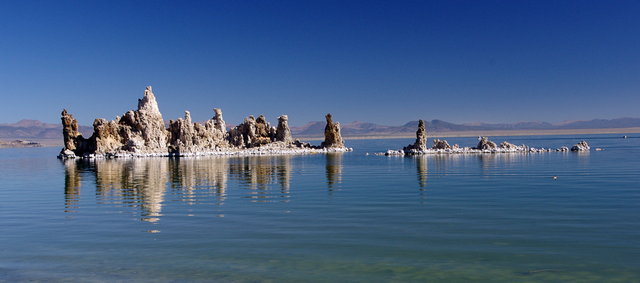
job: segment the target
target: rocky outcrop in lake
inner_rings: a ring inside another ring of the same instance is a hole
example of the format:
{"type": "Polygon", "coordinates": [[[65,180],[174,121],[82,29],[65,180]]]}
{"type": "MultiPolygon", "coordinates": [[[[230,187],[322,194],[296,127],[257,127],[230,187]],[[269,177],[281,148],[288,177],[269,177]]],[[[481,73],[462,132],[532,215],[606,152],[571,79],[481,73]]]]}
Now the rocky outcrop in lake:
{"type": "Polygon", "coordinates": [[[434,139],[433,141],[433,145],[432,149],[452,149],[452,147],[446,140],[434,139]]]}
{"type": "Polygon", "coordinates": [[[275,137],[276,141],[280,141],[286,143],[292,143],[293,141],[292,134],[291,136],[291,131],[288,124],[288,116],[286,115],[281,115],[278,119],[278,124],[275,137]]]}
{"type": "Polygon", "coordinates": [[[330,113],[325,116],[326,120],[326,124],[324,134],[325,139],[323,143],[322,141],[321,147],[328,148],[341,148],[345,147],[344,142],[341,135],[340,126],[339,122],[334,123],[332,119],[332,115],[330,113]]]}
{"type": "Polygon", "coordinates": [[[480,137],[477,145],[475,148],[475,149],[482,150],[492,150],[497,148],[497,146],[495,142],[489,140],[488,137],[480,137]]]}
{"type": "Polygon", "coordinates": [[[93,126],[94,134],[90,137],[85,139],[78,130],[78,121],[65,109],[62,114],[64,146],[59,157],[63,158],[84,157],[129,157],[162,156],[219,155],[291,154],[296,153],[350,151],[345,147],[341,136],[339,123],[333,123],[330,113],[328,115],[324,141],[321,146],[313,146],[293,139],[288,123],[288,115],[281,115],[278,119],[278,126],[273,128],[262,114],[257,119],[250,115],[240,124],[227,131],[226,124],[222,116],[222,109],[214,108],[214,116],[203,123],[193,122],[189,111],[185,111],[184,117],[169,121],[167,129],[154,94],[150,86],[145,89],[143,98],[138,100],[137,110],[131,110],[111,121],[99,118],[94,121],[93,126]]]}
{"type": "MultiPolygon", "coordinates": [[[[416,140],[414,144],[405,147],[401,150],[388,150],[384,152],[373,153],[377,155],[395,156],[437,154],[485,154],[508,153],[527,153],[558,152],[565,152],[570,150],[565,146],[556,149],[548,148],[536,148],[525,145],[517,145],[504,141],[498,145],[487,137],[479,137],[476,146],[472,147],[460,147],[457,143],[452,146],[445,140],[434,139],[432,148],[423,147],[426,142],[426,130],[422,121],[419,121],[418,128],[416,135],[416,140]]],[[[589,150],[589,146],[584,140],[572,147],[571,151],[580,151],[589,150]]]]}
{"type": "Polygon", "coordinates": [[[419,154],[426,151],[427,147],[426,142],[427,144],[427,137],[426,128],[425,124],[423,120],[419,120],[418,123],[418,129],[416,132],[416,139],[414,143],[403,148],[403,151],[407,154],[419,154]]]}
{"type": "Polygon", "coordinates": [[[586,151],[590,150],[590,147],[586,141],[582,141],[576,144],[571,147],[571,151],[586,151]]]}
{"type": "Polygon", "coordinates": [[[60,154],[61,157],[73,157],[76,155],[83,155],[90,152],[95,152],[96,148],[96,144],[94,136],[88,139],[84,138],[78,130],[78,123],[76,119],[69,113],[64,109],[61,114],[61,120],[63,129],[63,133],[64,147],[60,154]]]}

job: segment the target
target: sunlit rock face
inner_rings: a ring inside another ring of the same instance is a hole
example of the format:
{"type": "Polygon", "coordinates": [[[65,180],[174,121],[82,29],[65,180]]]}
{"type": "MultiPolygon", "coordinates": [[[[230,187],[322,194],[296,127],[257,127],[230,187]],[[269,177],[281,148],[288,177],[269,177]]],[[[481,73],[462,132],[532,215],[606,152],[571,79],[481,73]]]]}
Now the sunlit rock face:
{"type": "Polygon", "coordinates": [[[62,112],[61,119],[63,127],[64,147],[58,157],[65,158],[81,157],[172,156],[214,154],[240,154],[247,149],[254,149],[246,154],[264,154],[266,150],[270,154],[301,153],[331,149],[331,151],[346,151],[340,133],[339,123],[333,123],[329,114],[328,117],[326,146],[316,148],[306,143],[294,142],[288,123],[288,115],[279,116],[277,127],[272,127],[265,116],[261,115],[256,118],[249,116],[242,123],[227,131],[226,124],[222,116],[222,110],[214,107],[214,116],[203,123],[193,122],[189,111],[185,111],[185,116],[176,120],[170,120],[167,129],[152,89],[149,85],[145,90],[143,98],[139,99],[137,110],[131,110],[112,121],[99,118],[93,122],[94,132],[90,138],[85,138],[79,133],[77,120],[65,110],[62,112]],[[254,150],[267,146],[264,152],[254,150]]]}
{"type": "Polygon", "coordinates": [[[433,142],[433,149],[452,149],[452,147],[446,140],[434,139],[433,142]]]}
{"type": "Polygon", "coordinates": [[[278,125],[276,130],[275,139],[277,141],[279,141],[287,143],[292,143],[293,141],[292,134],[291,136],[291,131],[288,124],[288,116],[286,115],[281,115],[278,119],[278,125]]]}
{"type": "Polygon", "coordinates": [[[510,143],[506,141],[503,141],[504,142],[500,143],[500,145],[499,147],[503,149],[517,149],[518,147],[517,145],[510,143]]]}
{"type": "Polygon", "coordinates": [[[586,151],[590,150],[590,147],[586,141],[582,141],[572,146],[571,151],[586,151]]]}
{"type": "Polygon", "coordinates": [[[497,146],[495,142],[491,141],[486,137],[481,137],[475,149],[482,150],[493,150],[497,148],[497,146]]]}
{"type": "Polygon", "coordinates": [[[225,139],[226,130],[221,130],[220,125],[224,125],[224,120],[222,120],[222,112],[218,108],[213,119],[208,120],[203,124],[192,122],[191,116],[189,111],[185,111],[185,115],[184,119],[180,118],[175,121],[171,120],[169,123],[169,145],[168,149],[171,154],[204,152],[216,150],[216,149],[228,147],[228,143],[225,139]]]}
{"type": "Polygon", "coordinates": [[[261,114],[256,120],[253,115],[250,115],[240,124],[229,131],[230,143],[237,147],[245,147],[247,148],[258,147],[275,141],[276,129],[270,126],[265,117],[261,114]]]}
{"type": "Polygon", "coordinates": [[[152,91],[152,87],[148,86],[144,93],[144,97],[138,100],[138,110],[133,112],[134,114],[131,120],[126,120],[132,122],[128,125],[132,129],[131,133],[136,137],[140,137],[144,142],[144,146],[136,149],[141,151],[156,152],[165,150],[167,143],[167,132],[164,125],[164,121],[157,104],[155,96],[152,91]]]}
{"type": "Polygon", "coordinates": [[[423,120],[419,120],[418,126],[418,130],[416,132],[416,140],[413,145],[409,145],[403,148],[403,152],[406,154],[419,154],[425,152],[427,148],[426,144],[427,142],[427,137],[426,128],[425,124],[423,120]]]}
{"type": "Polygon", "coordinates": [[[72,151],[75,155],[80,156],[88,154],[103,154],[121,151],[127,151],[139,153],[143,153],[166,152],[167,146],[167,131],[164,126],[164,122],[155,97],[150,86],[145,89],[143,98],[138,100],[138,109],[126,112],[122,117],[118,117],[112,121],[108,121],[104,119],[96,119],[93,124],[94,132],[92,136],[88,139],[82,139],[77,130],[77,122],[66,110],[62,112],[63,135],[65,138],[65,147],[62,152],[72,151]]]}
{"type": "Polygon", "coordinates": [[[332,119],[332,115],[330,113],[325,116],[326,120],[326,124],[324,134],[325,139],[323,143],[322,141],[321,147],[326,148],[344,148],[345,146],[341,134],[339,121],[334,123],[332,119]]]}
{"type": "Polygon", "coordinates": [[[61,114],[61,120],[63,129],[63,133],[64,147],[66,150],[75,151],[77,148],[76,143],[76,139],[81,135],[78,130],[78,124],[76,119],[64,109],[61,114]]]}

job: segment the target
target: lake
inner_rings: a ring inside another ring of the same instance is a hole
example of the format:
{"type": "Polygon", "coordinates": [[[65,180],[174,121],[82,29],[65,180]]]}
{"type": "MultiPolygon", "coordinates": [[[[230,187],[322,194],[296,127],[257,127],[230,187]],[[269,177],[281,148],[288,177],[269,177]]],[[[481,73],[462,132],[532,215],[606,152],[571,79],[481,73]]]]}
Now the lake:
{"type": "MultiPolygon", "coordinates": [[[[62,161],[55,158],[60,148],[0,149],[0,282],[114,282],[382,282],[469,281],[534,282],[539,281],[640,282],[640,134],[629,134],[628,140],[616,135],[493,137],[493,141],[549,147],[570,146],[585,138],[593,148],[589,153],[564,152],[467,155],[436,155],[416,157],[385,157],[365,154],[400,148],[414,141],[407,139],[361,140],[346,141],[355,151],[342,154],[246,157],[164,158],[62,161]]],[[[475,138],[448,138],[449,142],[471,147],[477,142],[475,138]]]]}

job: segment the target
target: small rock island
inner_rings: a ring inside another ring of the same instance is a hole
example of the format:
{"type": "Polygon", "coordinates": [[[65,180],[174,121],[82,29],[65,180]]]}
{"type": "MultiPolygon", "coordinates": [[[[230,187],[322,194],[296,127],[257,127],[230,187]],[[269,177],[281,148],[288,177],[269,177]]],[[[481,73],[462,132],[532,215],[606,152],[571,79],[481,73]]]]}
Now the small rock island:
{"type": "MultiPolygon", "coordinates": [[[[414,143],[406,146],[399,150],[391,150],[381,153],[376,153],[376,155],[383,155],[392,156],[436,154],[474,153],[488,153],[541,152],[549,152],[554,151],[565,152],[570,150],[565,146],[556,149],[548,148],[536,148],[525,145],[516,145],[505,141],[499,144],[499,145],[485,137],[478,137],[478,144],[474,147],[461,147],[457,144],[451,145],[445,140],[433,139],[433,146],[430,148],[427,147],[427,133],[425,124],[423,120],[418,120],[418,129],[416,132],[416,139],[414,143]]],[[[571,151],[589,151],[590,147],[586,141],[582,141],[571,147],[571,151]]]]}
{"type": "Polygon", "coordinates": [[[166,127],[151,86],[147,86],[143,98],[138,100],[137,110],[131,110],[111,121],[99,118],[93,122],[94,133],[87,139],[78,131],[78,122],[66,109],[61,112],[64,146],[58,157],[62,159],[77,158],[151,157],[158,156],[240,155],[291,154],[337,152],[352,151],[345,146],[340,131],[340,124],[333,122],[331,114],[326,115],[325,139],[319,147],[293,139],[289,128],[287,115],[280,115],[277,126],[271,126],[263,115],[256,117],[250,115],[240,124],[228,130],[220,108],[213,108],[214,116],[202,124],[192,121],[190,111],[185,111],[185,117],[169,121],[166,127]]]}

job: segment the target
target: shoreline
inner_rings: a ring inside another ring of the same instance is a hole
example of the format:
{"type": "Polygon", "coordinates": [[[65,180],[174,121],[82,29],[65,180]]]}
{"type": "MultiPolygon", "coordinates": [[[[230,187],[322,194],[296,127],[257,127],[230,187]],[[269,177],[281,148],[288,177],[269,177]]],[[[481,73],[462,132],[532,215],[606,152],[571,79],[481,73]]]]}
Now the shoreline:
{"type": "MultiPolygon", "coordinates": [[[[568,135],[591,134],[640,134],[640,127],[632,127],[630,128],[595,129],[572,129],[550,130],[517,130],[511,131],[499,130],[477,131],[462,131],[440,132],[427,132],[427,138],[456,137],[467,137],[490,136],[517,136],[556,135],[568,135]]],[[[369,136],[366,135],[362,136],[342,136],[346,140],[358,140],[381,139],[388,139],[415,138],[415,133],[404,133],[396,135],[385,135],[377,136],[373,135],[369,136]]],[[[303,136],[298,138],[311,141],[323,139],[320,137],[305,137],[303,136]]]]}

